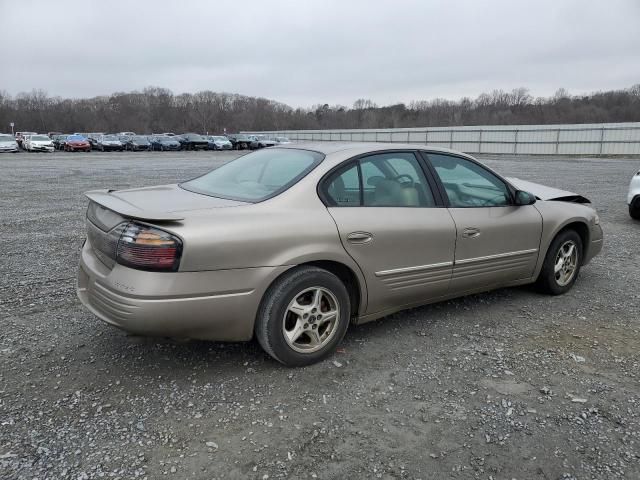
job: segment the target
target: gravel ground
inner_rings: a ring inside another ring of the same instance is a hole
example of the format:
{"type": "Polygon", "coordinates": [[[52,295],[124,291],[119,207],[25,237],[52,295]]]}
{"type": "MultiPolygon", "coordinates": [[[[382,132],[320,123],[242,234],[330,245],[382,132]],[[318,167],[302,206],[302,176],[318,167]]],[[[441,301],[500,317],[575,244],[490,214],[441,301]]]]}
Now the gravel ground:
{"type": "Polygon", "coordinates": [[[190,153],[21,154],[0,156],[0,233],[0,479],[165,478],[382,478],[583,479],[640,478],[640,250],[638,246],[640,224],[629,219],[624,200],[629,179],[639,165],[638,159],[491,157],[483,160],[503,173],[578,192],[590,197],[599,211],[605,233],[604,252],[585,268],[573,290],[560,298],[539,295],[529,288],[506,289],[403,312],[349,331],[341,349],[328,361],[303,369],[287,369],[268,358],[255,343],[241,344],[186,342],[129,336],[101,322],[79,305],[74,288],[78,251],[84,237],[85,190],[96,188],[120,188],[173,182],[195,176],[233,157],[235,153],[194,152],[190,153]]]}

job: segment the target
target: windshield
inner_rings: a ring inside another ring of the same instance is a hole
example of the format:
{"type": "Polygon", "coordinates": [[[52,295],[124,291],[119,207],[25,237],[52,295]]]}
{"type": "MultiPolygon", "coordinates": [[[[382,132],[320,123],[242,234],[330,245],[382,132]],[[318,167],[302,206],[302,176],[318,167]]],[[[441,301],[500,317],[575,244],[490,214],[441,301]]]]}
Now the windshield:
{"type": "Polygon", "coordinates": [[[50,139],[49,137],[42,135],[33,135],[30,137],[32,141],[49,141],[50,139]]]}
{"type": "Polygon", "coordinates": [[[211,138],[215,141],[221,141],[225,142],[229,140],[225,137],[219,136],[214,136],[211,138]]]}
{"type": "Polygon", "coordinates": [[[119,139],[117,136],[111,135],[106,135],[102,137],[102,140],[111,141],[119,141],[119,139]]]}
{"type": "Polygon", "coordinates": [[[13,136],[9,135],[4,135],[0,134],[0,142],[14,142],[15,140],[13,136]]]}
{"type": "Polygon", "coordinates": [[[133,139],[135,141],[142,142],[146,142],[148,141],[146,137],[142,136],[134,136],[133,139]]]}
{"type": "MultiPolygon", "coordinates": [[[[69,141],[86,141],[86,138],[80,135],[71,135],[66,138],[68,142],[69,141]]],[[[64,138],[63,136],[62,138],[64,138]]]]}
{"type": "Polygon", "coordinates": [[[184,189],[198,193],[223,198],[251,202],[259,202],[283,192],[302,178],[321,162],[325,156],[317,152],[302,150],[268,149],[245,155],[218,168],[202,176],[179,185],[184,189]]]}

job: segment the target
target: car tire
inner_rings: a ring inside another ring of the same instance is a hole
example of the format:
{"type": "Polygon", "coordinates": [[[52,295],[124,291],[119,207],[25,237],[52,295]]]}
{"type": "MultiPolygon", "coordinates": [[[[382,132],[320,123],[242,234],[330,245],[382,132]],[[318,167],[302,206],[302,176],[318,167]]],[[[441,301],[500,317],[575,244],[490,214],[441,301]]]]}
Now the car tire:
{"type": "Polygon", "coordinates": [[[629,213],[630,217],[636,220],[640,220],[640,196],[636,196],[633,200],[629,206],[629,213]]]}
{"type": "Polygon", "coordinates": [[[331,272],[315,267],[298,267],[286,273],[272,284],[263,297],[256,320],[255,331],[256,338],[266,353],[284,365],[291,367],[298,367],[313,364],[329,356],[341,341],[347,331],[351,315],[350,296],[343,282],[331,272]],[[327,318],[318,318],[320,314],[327,318]],[[296,314],[293,310],[301,313],[296,314]]]}
{"type": "Polygon", "coordinates": [[[575,230],[568,229],[561,232],[555,237],[548,249],[545,258],[541,271],[535,284],[541,292],[553,295],[560,295],[565,293],[572,288],[579,274],[583,257],[583,246],[581,238],[575,230]]]}

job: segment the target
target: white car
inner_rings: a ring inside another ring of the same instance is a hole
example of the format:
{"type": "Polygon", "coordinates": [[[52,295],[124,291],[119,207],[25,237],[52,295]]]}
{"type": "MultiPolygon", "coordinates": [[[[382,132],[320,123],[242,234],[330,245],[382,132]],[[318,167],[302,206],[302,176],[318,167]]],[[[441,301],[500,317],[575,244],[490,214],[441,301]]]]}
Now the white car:
{"type": "Polygon", "coordinates": [[[0,134],[0,152],[11,152],[13,153],[18,152],[18,144],[13,136],[9,134],[0,134]]]}
{"type": "Polygon", "coordinates": [[[275,141],[278,145],[282,145],[291,144],[291,141],[286,137],[275,137],[275,141]]]}
{"type": "Polygon", "coordinates": [[[23,142],[23,146],[27,151],[36,152],[54,152],[54,146],[52,140],[46,135],[38,134],[33,135],[28,135],[23,142]]]}
{"type": "Polygon", "coordinates": [[[628,194],[627,201],[629,208],[629,213],[631,217],[637,220],[640,220],[640,171],[638,171],[633,177],[630,184],[628,194]]]}
{"type": "Polygon", "coordinates": [[[206,137],[209,141],[209,149],[218,150],[231,150],[233,147],[231,142],[226,137],[222,136],[210,136],[206,137]]]}

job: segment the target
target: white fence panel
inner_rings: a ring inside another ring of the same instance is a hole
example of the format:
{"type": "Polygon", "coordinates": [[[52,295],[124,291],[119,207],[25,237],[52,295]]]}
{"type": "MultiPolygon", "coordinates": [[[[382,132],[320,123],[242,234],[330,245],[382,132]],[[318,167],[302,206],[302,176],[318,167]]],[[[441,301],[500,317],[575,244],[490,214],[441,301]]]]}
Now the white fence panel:
{"type": "Polygon", "coordinates": [[[554,125],[482,126],[436,127],[388,129],[347,129],[296,131],[246,132],[242,133],[257,133],[289,137],[293,141],[338,141],[406,143],[428,145],[453,149],[471,153],[487,153],[565,155],[640,155],[640,122],[628,123],[554,125]]]}

